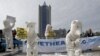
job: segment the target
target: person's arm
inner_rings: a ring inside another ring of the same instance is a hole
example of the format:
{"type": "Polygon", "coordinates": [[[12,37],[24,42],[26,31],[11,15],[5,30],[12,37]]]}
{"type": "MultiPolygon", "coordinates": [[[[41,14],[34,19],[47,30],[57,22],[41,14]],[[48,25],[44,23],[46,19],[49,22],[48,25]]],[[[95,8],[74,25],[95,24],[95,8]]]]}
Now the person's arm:
{"type": "MultiPolygon", "coordinates": [[[[16,19],[13,19],[12,25],[11,27],[12,29],[15,25],[16,19]]],[[[11,23],[11,22],[10,21],[10,23],[11,23]]]]}
{"type": "Polygon", "coordinates": [[[11,27],[12,29],[15,25],[15,24],[14,22],[11,27]]]}

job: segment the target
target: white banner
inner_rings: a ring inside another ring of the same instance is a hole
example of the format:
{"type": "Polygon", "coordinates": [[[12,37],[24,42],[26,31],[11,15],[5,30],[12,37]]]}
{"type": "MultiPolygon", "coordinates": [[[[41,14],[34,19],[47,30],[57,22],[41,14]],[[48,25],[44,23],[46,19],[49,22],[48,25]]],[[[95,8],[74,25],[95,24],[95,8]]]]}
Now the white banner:
{"type": "Polygon", "coordinates": [[[100,36],[93,36],[95,37],[90,37],[82,38],[80,43],[81,45],[80,46],[82,49],[83,50],[91,49],[96,48],[99,46],[100,46],[100,36]]]}
{"type": "Polygon", "coordinates": [[[16,18],[12,16],[8,16],[8,14],[6,19],[10,20],[9,21],[9,22],[14,23],[16,22],[16,18]]]}
{"type": "MultiPolygon", "coordinates": [[[[66,51],[65,38],[62,38],[58,39],[39,39],[38,46],[38,51],[41,52],[47,53],[52,52],[65,52],[66,51]]],[[[91,49],[95,47],[100,46],[100,36],[94,36],[96,37],[91,37],[81,38],[80,45],[80,46],[82,49],[83,50],[91,49]]]]}
{"type": "Polygon", "coordinates": [[[40,39],[38,43],[38,51],[41,52],[47,52],[45,53],[52,52],[65,52],[66,51],[65,40],[64,42],[65,38],[61,38],[59,39],[40,39]]]}

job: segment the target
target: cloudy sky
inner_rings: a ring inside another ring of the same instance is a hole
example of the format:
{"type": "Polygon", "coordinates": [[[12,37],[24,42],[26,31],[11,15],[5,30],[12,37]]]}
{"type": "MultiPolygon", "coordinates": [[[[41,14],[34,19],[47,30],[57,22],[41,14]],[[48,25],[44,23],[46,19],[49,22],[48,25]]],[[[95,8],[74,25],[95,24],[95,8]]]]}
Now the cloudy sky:
{"type": "Polygon", "coordinates": [[[4,28],[3,24],[3,20],[7,19],[6,18],[6,15],[8,15],[16,17],[16,22],[17,20],[15,27],[15,28],[18,27],[24,27],[26,26],[25,22],[27,21],[31,21],[36,22],[36,31],[38,31],[38,9],[39,5],[43,5],[44,1],[45,1],[47,5],[51,5],[52,9],[52,13],[51,11],[52,15],[51,14],[52,21],[52,25],[54,29],[64,28],[68,30],[70,27],[70,25],[71,21],[76,19],[81,21],[83,24],[83,30],[88,30],[86,29],[92,28],[94,32],[95,31],[100,31],[100,0],[0,0],[0,29],[3,29],[4,28]]]}

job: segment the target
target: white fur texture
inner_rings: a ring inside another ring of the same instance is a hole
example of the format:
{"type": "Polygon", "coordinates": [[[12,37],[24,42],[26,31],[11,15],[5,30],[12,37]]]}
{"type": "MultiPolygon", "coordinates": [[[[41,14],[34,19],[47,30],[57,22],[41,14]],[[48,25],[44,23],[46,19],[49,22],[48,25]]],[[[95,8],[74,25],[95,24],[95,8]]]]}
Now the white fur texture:
{"type": "Polygon", "coordinates": [[[82,29],[82,25],[80,21],[79,20],[75,20],[71,22],[71,27],[70,31],[66,36],[66,44],[67,50],[68,54],[67,52],[68,56],[81,56],[82,54],[82,52],[80,48],[79,47],[80,40],[80,36],[82,29]]]}
{"type": "Polygon", "coordinates": [[[45,35],[46,39],[48,39],[47,36],[49,35],[49,31],[53,30],[52,29],[51,27],[53,27],[49,24],[46,25],[45,35]]]}
{"type": "Polygon", "coordinates": [[[8,19],[4,20],[3,23],[5,28],[3,29],[3,33],[6,39],[6,45],[7,43],[6,48],[8,48],[6,49],[11,48],[12,52],[13,50],[13,38],[12,33],[12,29],[15,25],[15,18],[13,23],[11,23],[8,19]]]}
{"type": "Polygon", "coordinates": [[[38,39],[37,34],[35,32],[35,23],[34,22],[31,22],[27,23],[28,32],[27,43],[27,56],[38,56],[37,46],[38,42],[37,43],[38,39]]]}

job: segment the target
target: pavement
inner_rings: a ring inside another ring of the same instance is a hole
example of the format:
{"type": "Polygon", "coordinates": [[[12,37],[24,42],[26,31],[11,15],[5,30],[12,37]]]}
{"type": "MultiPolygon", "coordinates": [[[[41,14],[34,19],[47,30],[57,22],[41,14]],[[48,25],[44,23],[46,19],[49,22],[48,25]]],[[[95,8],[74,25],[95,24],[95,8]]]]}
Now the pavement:
{"type": "MultiPolygon", "coordinates": [[[[0,53],[0,56],[26,56],[26,53],[23,53],[19,51],[19,52],[14,53],[14,54],[10,52],[8,52],[0,53]]],[[[86,56],[100,56],[100,51],[93,51],[89,52],[84,52],[83,55],[86,56]]],[[[66,53],[60,54],[62,53],[55,53],[53,54],[39,54],[39,56],[66,56],[66,53]]]]}
{"type": "Polygon", "coordinates": [[[7,52],[2,52],[1,51],[0,56],[16,56],[14,55],[22,53],[22,51],[17,49],[15,50],[13,50],[13,52],[10,50],[5,51],[7,52]]]}

